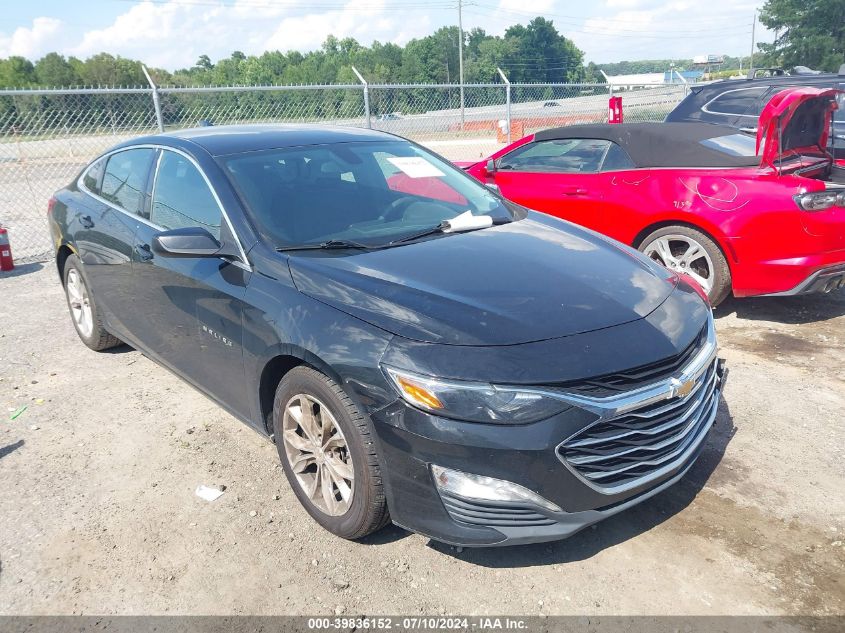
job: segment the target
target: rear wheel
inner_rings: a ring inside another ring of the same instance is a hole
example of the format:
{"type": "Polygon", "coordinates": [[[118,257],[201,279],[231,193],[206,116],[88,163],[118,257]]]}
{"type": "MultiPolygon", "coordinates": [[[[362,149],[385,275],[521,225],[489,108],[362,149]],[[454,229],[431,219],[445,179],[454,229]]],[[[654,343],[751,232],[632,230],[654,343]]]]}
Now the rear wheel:
{"type": "Polygon", "coordinates": [[[327,530],[342,538],[357,539],[381,529],[389,520],[380,471],[380,466],[368,421],[340,387],[333,380],[309,367],[296,367],[284,376],[276,391],[273,415],[276,444],[286,476],[300,502],[312,517],[327,530]]]}
{"type": "Polygon", "coordinates": [[[728,264],[720,248],[709,236],[698,230],[685,226],[668,226],[653,232],[644,239],[640,245],[639,250],[649,257],[673,271],[689,275],[703,288],[714,307],[723,301],[731,291],[731,276],[728,264]]]}
{"type": "Polygon", "coordinates": [[[96,303],[83,273],[81,263],[76,255],[69,255],[65,262],[64,269],[64,288],[74,327],[83,343],[94,351],[101,351],[122,344],[120,340],[113,336],[105,329],[96,303]]]}

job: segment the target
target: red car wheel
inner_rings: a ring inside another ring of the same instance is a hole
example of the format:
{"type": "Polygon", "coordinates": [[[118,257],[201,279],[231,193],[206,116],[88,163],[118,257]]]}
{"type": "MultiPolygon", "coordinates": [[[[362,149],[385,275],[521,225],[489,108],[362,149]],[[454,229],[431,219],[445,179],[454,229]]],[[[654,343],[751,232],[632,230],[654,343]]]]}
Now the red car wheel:
{"type": "Polygon", "coordinates": [[[704,233],[686,226],[668,226],[655,231],[646,237],[638,249],[648,256],[671,270],[686,274],[694,279],[707,294],[712,305],[716,306],[727,297],[731,290],[731,275],[727,262],[718,245],[704,233]]]}

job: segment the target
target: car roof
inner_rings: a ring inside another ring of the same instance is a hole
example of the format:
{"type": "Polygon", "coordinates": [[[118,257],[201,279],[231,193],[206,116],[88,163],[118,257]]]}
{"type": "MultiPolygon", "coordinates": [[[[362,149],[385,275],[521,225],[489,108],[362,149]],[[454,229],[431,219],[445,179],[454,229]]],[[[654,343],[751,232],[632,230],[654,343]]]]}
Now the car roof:
{"type": "Polygon", "coordinates": [[[845,82],[845,75],[827,73],[816,75],[779,75],[764,77],[733,79],[725,79],[705,84],[689,86],[692,92],[720,92],[742,88],[755,87],[804,85],[811,86],[819,84],[834,86],[845,82]]]}
{"type": "Polygon", "coordinates": [[[374,130],[351,127],[301,124],[293,125],[255,125],[208,126],[179,130],[141,139],[135,139],[132,143],[160,141],[166,139],[182,140],[201,147],[213,156],[217,156],[288,147],[369,141],[397,141],[402,140],[394,135],[374,130]]]}
{"type": "Polygon", "coordinates": [[[578,138],[583,139],[598,139],[611,141],[623,147],[637,167],[743,167],[758,166],[761,160],[756,156],[734,156],[700,144],[703,140],[741,133],[715,124],[696,122],[680,122],[674,123],[649,122],[613,124],[606,123],[577,125],[548,129],[535,134],[535,141],[578,138]]]}

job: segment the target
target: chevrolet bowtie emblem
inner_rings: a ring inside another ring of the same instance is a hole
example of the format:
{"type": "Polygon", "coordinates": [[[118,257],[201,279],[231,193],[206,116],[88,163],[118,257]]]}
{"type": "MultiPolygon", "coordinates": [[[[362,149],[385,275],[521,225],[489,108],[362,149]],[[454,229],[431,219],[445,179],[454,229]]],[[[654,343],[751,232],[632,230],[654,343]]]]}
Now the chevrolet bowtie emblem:
{"type": "Polygon", "coordinates": [[[683,398],[690,394],[695,385],[695,379],[680,380],[673,377],[671,384],[673,389],[671,397],[678,397],[683,398]]]}

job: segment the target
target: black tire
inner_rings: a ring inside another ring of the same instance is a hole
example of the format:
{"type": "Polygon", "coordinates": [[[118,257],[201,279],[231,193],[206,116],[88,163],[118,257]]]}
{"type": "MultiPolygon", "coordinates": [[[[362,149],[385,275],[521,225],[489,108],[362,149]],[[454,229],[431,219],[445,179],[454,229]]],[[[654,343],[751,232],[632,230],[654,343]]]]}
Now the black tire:
{"type": "Polygon", "coordinates": [[[332,379],[309,367],[299,366],[288,372],[277,387],[273,410],[274,435],[281,462],[289,483],[300,502],[313,519],[331,533],[346,539],[359,539],[384,527],[390,520],[382,481],[380,464],[375,445],[371,423],[356,405],[332,379]],[[292,398],[302,393],[315,399],[329,410],[345,439],[354,474],[352,498],[348,508],[344,514],[333,516],[316,505],[308,496],[293,470],[286,451],[283,436],[283,418],[285,409],[292,398]]]}
{"type": "Polygon", "coordinates": [[[104,326],[95,299],[81,263],[76,255],[72,254],[65,261],[62,277],[66,298],[74,327],[79,337],[86,346],[95,351],[102,351],[122,344],[122,342],[107,331],[104,326]],[[74,313],[68,288],[68,280],[73,270],[86,289],[92,319],[92,327],[90,333],[83,331],[73,316],[74,313]]]}
{"type": "Polygon", "coordinates": [[[682,236],[695,241],[705,250],[713,265],[713,280],[708,296],[711,304],[714,308],[730,295],[732,289],[731,274],[728,263],[721,249],[713,239],[701,231],[684,225],[675,225],[661,228],[647,235],[638,246],[639,250],[645,252],[648,246],[659,238],[673,235],[682,236]]]}

